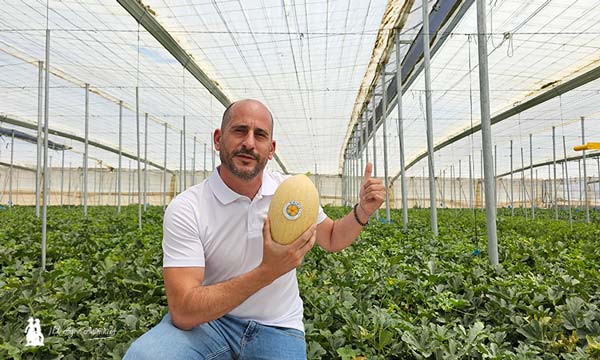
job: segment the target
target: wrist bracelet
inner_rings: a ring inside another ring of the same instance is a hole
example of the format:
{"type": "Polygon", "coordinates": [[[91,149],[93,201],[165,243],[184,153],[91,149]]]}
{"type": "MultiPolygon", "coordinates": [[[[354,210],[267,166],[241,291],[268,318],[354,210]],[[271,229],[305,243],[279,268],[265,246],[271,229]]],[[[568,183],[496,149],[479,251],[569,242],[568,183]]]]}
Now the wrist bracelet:
{"type": "Polygon", "coordinates": [[[355,219],[360,225],[364,227],[364,226],[368,225],[368,220],[364,224],[359,218],[357,212],[357,206],[359,205],[358,203],[354,205],[353,211],[355,219]]]}

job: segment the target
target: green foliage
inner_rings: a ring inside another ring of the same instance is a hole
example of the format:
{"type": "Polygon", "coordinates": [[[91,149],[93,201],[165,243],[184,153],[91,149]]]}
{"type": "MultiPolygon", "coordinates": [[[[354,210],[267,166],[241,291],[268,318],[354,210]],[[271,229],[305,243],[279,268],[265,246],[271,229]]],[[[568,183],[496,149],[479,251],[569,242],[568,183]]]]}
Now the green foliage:
{"type": "Polygon", "coordinates": [[[84,218],[80,208],[50,208],[48,218],[47,257],[46,272],[41,272],[41,221],[35,217],[33,208],[16,207],[11,210],[0,212],[0,306],[3,319],[0,331],[0,358],[29,359],[77,359],[86,358],[103,359],[110,358],[121,359],[130,342],[160,320],[166,311],[166,301],[160,266],[162,261],[161,244],[162,208],[151,208],[144,216],[145,225],[141,232],[137,230],[137,207],[124,208],[122,214],[116,214],[115,208],[103,207],[90,207],[88,218],[84,218]],[[29,316],[40,318],[46,346],[38,348],[25,348],[25,330],[29,316]]]}
{"type": "MultiPolygon", "coordinates": [[[[477,210],[475,222],[471,211],[439,210],[440,234],[435,238],[430,232],[428,210],[410,209],[410,230],[401,231],[401,213],[392,212],[394,223],[368,225],[357,242],[344,251],[332,254],[318,248],[311,250],[297,274],[304,303],[307,347],[309,359],[577,359],[600,358],[600,230],[597,219],[590,225],[576,222],[571,230],[568,220],[553,221],[553,211],[538,210],[536,222],[502,211],[498,218],[500,266],[488,265],[484,214],[477,210]]],[[[118,215],[113,207],[92,207],[86,219],[78,207],[50,208],[48,220],[47,272],[40,272],[41,225],[32,208],[16,207],[0,213],[0,311],[3,315],[0,331],[0,358],[31,359],[121,358],[131,342],[158,322],[167,310],[161,271],[162,208],[151,207],[144,215],[144,229],[137,230],[137,207],[126,208],[118,215]],[[46,346],[26,349],[24,331],[29,316],[40,318],[46,346]]],[[[349,208],[326,207],[326,212],[334,219],[348,213],[349,208]]]]}
{"type": "MultiPolygon", "coordinates": [[[[409,210],[410,226],[407,232],[402,231],[401,214],[393,212],[393,223],[372,225],[366,228],[358,242],[342,252],[333,254],[317,249],[310,252],[298,274],[304,303],[308,348],[319,348],[321,352],[311,354],[313,358],[354,358],[361,356],[371,359],[470,359],[475,358],[510,359],[572,359],[597,358],[600,316],[598,306],[600,302],[600,231],[598,225],[576,223],[571,230],[567,221],[552,221],[553,212],[538,209],[537,214],[542,220],[527,221],[522,217],[511,217],[509,212],[498,217],[500,258],[501,266],[490,266],[487,259],[487,241],[485,237],[485,215],[477,210],[475,222],[471,211],[439,210],[440,234],[436,239],[429,230],[429,211],[425,210],[409,210]]],[[[347,209],[326,208],[330,217],[341,217],[347,209]]]]}

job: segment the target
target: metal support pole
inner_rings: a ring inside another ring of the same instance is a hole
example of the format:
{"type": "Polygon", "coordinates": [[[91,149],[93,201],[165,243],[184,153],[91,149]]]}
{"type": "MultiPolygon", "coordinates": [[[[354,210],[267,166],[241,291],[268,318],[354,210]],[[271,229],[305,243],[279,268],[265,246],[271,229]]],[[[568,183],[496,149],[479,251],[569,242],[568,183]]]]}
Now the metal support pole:
{"type": "Polygon", "coordinates": [[[204,161],[203,165],[204,175],[204,179],[208,178],[207,177],[207,145],[208,144],[204,143],[204,161]]]}
{"type": "Polygon", "coordinates": [[[369,137],[369,127],[367,111],[367,107],[366,106],[363,112],[363,118],[364,134],[364,138],[363,145],[364,143],[365,155],[366,163],[370,162],[369,161],[369,149],[368,145],[369,137]]]}
{"type": "Polygon", "coordinates": [[[510,140],[510,194],[511,212],[511,216],[514,216],[514,188],[513,184],[514,180],[513,169],[513,140],[510,140]]]}
{"type": "Polygon", "coordinates": [[[87,216],[88,196],[88,169],[89,147],[89,84],[85,83],[85,102],[84,135],[84,151],[83,174],[83,205],[84,203],[83,211],[85,216],[87,216]]]}
{"type": "Polygon", "coordinates": [[[195,171],[196,161],[196,136],[194,136],[193,139],[193,150],[192,165],[192,169],[191,186],[194,186],[195,184],[195,175],[196,169],[195,171]]]}
{"type": "Polygon", "coordinates": [[[485,201],[484,196],[484,190],[485,192],[484,185],[484,167],[483,150],[480,150],[480,176],[481,194],[480,192],[481,208],[483,209],[485,205],[484,202],[485,201]]]}
{"type": "Polygon", "coordinates": [[[582,176],[581,171],[581,160],[579,159],[577,160],[578,166],[578,178],[577,178],[579,193],[579,199],[577,208],[581,206],[582,198],[582,191],[581,180],[582,176]]]}
{"type": "Polygon", "coordinates": [[[555,214],[555,220],[558,220],[558,208],[557,187],[557,179],[556,158],[556,149],[555,132],[555,128],[553,125],[552,130],[553,152],[553,198],[555,214]]]}
{"type": "MultiPolygon", "coordinates": [[[[587,175],[586,156],[586,152],[587,151],[583,150],[582,158],[583,166],[583,174],[584,172],[583,181],[583,188],[585,205],[586,213],[586,222],[590,224],[590,217],[589,206],[587,186],[587,175]]],[[[585,144],[585,127],[584,122],[585,120],[583,116],[581,116],[581,122],[582,144],[585,144]]]]}
{"type": "Polygon", "coordinates": [[[341,206],[345,206],[345,197],[344,199],[345,193],[345,182],[344,184],[346,165],[346,161],[344,158],[344,162],[342,166],[341,179],[340,177],[341,185],[341,206]]]}
{"type": "Polygon", "coordinates": [[[472,169],[473,169],[472,161],[472,157],[473,156],[469,155],[469,206],[472,211],[474,211],[473,192],[473,173],[472,169]]]}
{"type": "Polygon", "coordinates": [[[387,224],[391,223],[390,203],[389,194],[389,185],[388,164],[387,141],[387,116],[386,118],[387,110],[387,96],[386,87],[385,70],[385,66],[381,73],[382,93],[382,112],[383,134],[383,142],[384,164],[384,182],[386,190],[386,195],[385,199],[386,203],[386,222],[387,224]]]}
{"type": "Polygon", "coordinates": [[[344,156],[344,161],[342,169],[341,184],[341,205],[344,206],[346,205],[345,194],[345,187],[346,187],[345,183],[346,175],[347,164],[347,160],[344,156]]]}
{"type": "Polygon", "coordinates": [[[144,132],[144,172],[143,179],[144,177],[143,196],[143,207],[144,213],[147,209],[148,199],[147,200],[148,184],[148,160],[147,156],[148,144],[148,113],[145,113],[144,132]]]}
{"type": "MultiPolygon", "coordinates": [[[[373,177],[377,178],[377,165],[376,132],[376,108],[374,94],[371,101],[372,107],[372,132],[373,138],[372,136],[373,150],[373,177]]],[[[375,217],[378,222],[379,220],[379,210],[378,208],[375,212],[375,217]]]]}
{"type": "Polygon", "coordinates": [[[44,61],[38,61],[38,117],[37,140],[37,155],[36,178],[36,197],[35,201],[36,209],[36,217],[40,218],[40,207],[41,185],[41,168],[42,166],[41,161],[43,149],[42,133],[43,121],[43,75],[44,61]]]}
{"type": "Polygon", "coordinates": [[[63,200],[64,184],[64,161],[65,151],[67,150],[63,150],[61,156],[61,180],[60,199],[60,205],[62,208],[63,204],[63,200]]]}
{"type": "Polygon", "coordinates": [[[344,160],[344,171],[342,180],[343,182],[343,204],[344,206],[348,206],[349,202],[348,201],[348,186],[349,162],[346,153],[344,160]]]}
{"type": "MultiPolygon", "coordinates": [[[[460,205],[462,194],[462,162],[459,158],[459,166],[458,183],[459,187],[458,192],[458,202],[460,205]]],[[[459,207],[462,208],[462,206],[459,207]]]]}
{"type": "Polygon", "coordinates": [[[450,184],[451,192],[450,205],[452,209],[454,207],[455,189],[455,184],[454,167],[452,164],[450,167],[450,177],[451,181],[450,184]]]}
{"type": "Polygon", "coordinates": [[[526,208],[526,184],[524,174],[524,160],[523,149],[521,146],[520,150],[521,156],[521,185],[522,189],[521,193],[522,197],[520,197],[521,201],[521,206],[524,211],[525,217],[527,221],[528,219],[528,212],[526,208]]]}
{"type": "Polygon", "coordinates": [[[353,179],[354,177],[355,169],[353,165],[353,159],[352,159],[349,154],[349,168],[348,187],[348,191],[349,191],[347,195],[348,201],[348,205],[352,207],[354,200],[353,195],[354,197],[354,183],[353,179]]]}
{"type": "Polygon", "coordinates": [[[166,121],[164,124],[164,143],[163,164],[163,189],[162,200],[163,210],[167,209],[166,208],[166,203],[167,181],[167,143],[168,145],[167,138],[167,133],[168,129],[166,121]]]}
{"type": "Polygon", "coordinates": [[[46,268],[46,251],[47,229],[47,211],[48,189],[48,178],[47,174],[48,166],[48,139],[49,117],[49,85],[50,77],[49,79],[50,49],[50,40],[51,34],[49,28],[46,31],[45,68],[44,115],[44,153],[43,158],[44,162],[43,175],[43,198],[42,221],[42,246],[41,244],[42,257],[41,266],[43,272],[46,268]]]}
{"type": "Polygon", "coordinates": [[[353,159],[349,156],[349,175],[348,189],[349,191],[348,196],[348,200],[350,207],[354,201],[354,182],[355,168],[353,163],[353,159]]]}
{"type": "Polygon", "coordinates": [[[211,133],[210,139],[211,147],[212,165],[212,170],[210,171],[214,171],[215,167],[215,154],[216,156],[214,149],[214,142],[211,133]]]}
{"type": "Polygon", "coordinates": [[[183,172],[182,170],[183,178],[183,186],[182,191],[183,191],[188,188],[187,187],[187,164],[186,151],[187,153],[186,144],[186,118],[184,114],[183,119],[182,139],[183,155],[183,172]]]}
{"type": "Polygon", "coordinates": [[[99,194],[98,199],[98,205],[102,205],[103,199],[103,165],[101,160],[99,163],[99,180],[98,189],[99,187],[98,194],[99,194]]]}
{"type": "Polygon", "coordinates": [[[360,199],[359,196],[360,182],[361,172],[359,168],[359,163],[358,154],[355,154],[354,161],[355,174],[354,177],[354,191],[353,193],[355,197],[355,203],[358,203],[360,199]]]}
{"type": "MultiPolygon", "coordinates": [[[[360,166],[359,164],[360,169],[363,169],[363,171],[360,176],[361,182],[361,184],[364,179],[364,170],[365,167],[364,158],[362,155],[362,150],[359,155],[360,161],[360,166]]],[[[316,179],[317,169],[317,165],[316,163],[314,164],[315,168],[315,173],[314,171],[315,177],[315,186],[317,186],[317,183],[316,184],[317,178],[316,179]]],[[[318,192],[319,190],[319,188],[317,187],[318,192]]]]}
{"type": "Polygon", "coordinates": [[[179,193],[183,192],[184,188],[184,173],[183,164],[184,158],[183,151],[184,153],[184,148],[183,144],[184,138],[183,130],[180,130],[180,147],[179,160],[180,164],[179,169],[179,189],[178,193],[179,193]]]}
{"type": "Polygon", "coordinates": [[[423,32],[423,43],[425,83],[426,111],[427,136],[428,152],[428,161],[430,184],[430,207],[431,227],[434,234],[436,237],[438,234],[437,214],[436,203],[435,178],[434,163],[433,123],[432,116],[431,87],[430,62],[430,36],[429,19],[428,0],[422,0],[423,32]]]}
{"type": "Polygon", "coordinates": [[[138,203],[138,229],[142,231],[142,195],[141,172],[141,165],[140,158],[141,154],[140,133],[139,105],[139,87],[136,86],[136,136],[137,158],[137,181],[138,203]]]}
{"type": "Polygon", "coordinates": [[[117,179],[117,212],[120,213],[121,211],[121,188],[122,182],[121,184],[122,166],[122,117],[123,103],[122,99],[119,103],[119,126],[118,124],[119,132],[118,136],[119,146],[118,160],[117,179]]]}
{"type": "Polygon", "coordinates": [[[73,163],[69,162],[69,170],[68,172],[69,176],[68,181],[67,198],[69,203],[70,206],[72,202],[71,199],[71,188],[72,178],[71,180],[72,172],[72,164],[73,163]]]}
{"type": "Polygon", "coordinates": [[[567,155],[566,148],[566,143],[565,136],[563,136],[563,147],[564,159],[565,177],[567,197],[568,206],[569,210],[569,221],[571,228],[572,226],[572,219],[571,198],[568,171],[567,155]]]}
{"type": "Polygon", "coordinates": [[[446,188],[445,175],[446,173],[445,168],[442,172],[441,178],[442,184],[441,189],[442,187],[442,207],[445,208],[446,208],[446,188]]]}
{"type": "Polygon", "coordinates": [[[396,58],[396,74],[397,96],[398,124],[399,151],[400,161],[400,176],[402,200],[403,228],[406,232],[408,228],[408,209],[407,188],[406,183],[405,160],[403,125],[402,101],[403,93],[402,74],[401,76],[402,69],[400,49],[400,31],[396,29],[395,34],[396,58]]]}
{"type": "Polygon", "coordinates": [[[8,205],[10,209],[13,205],[13,175],[14,153],[14,128],[11,132],[11,149],[10,158],[9,179],[9,196],[8,205]]]}
{"type": "Polygon", "coordinates": [[[533,149],[532,138],[532,134],[529,134],[530,152],[530,178],[531,176],[530,183],[530,197],[532,216],[533,221],[535,218],[535,197],[534,186],[533,165],[533,149]]]}
{"type": "Polygon", "coordinates": [[[346,196],[347,202],[349,206],[352,206],[352,200],[353,202],[352,193],[353,189],[352,188],[353,183],[352,178],[354,172],[351,158],[350,153],[347,154],[348,158],[347,160],[348,164],[348,168],[347,171],[348,175],[347,179],[347,183],[346,185],[347,187],[346,192],[347,190],[346,196]]]}

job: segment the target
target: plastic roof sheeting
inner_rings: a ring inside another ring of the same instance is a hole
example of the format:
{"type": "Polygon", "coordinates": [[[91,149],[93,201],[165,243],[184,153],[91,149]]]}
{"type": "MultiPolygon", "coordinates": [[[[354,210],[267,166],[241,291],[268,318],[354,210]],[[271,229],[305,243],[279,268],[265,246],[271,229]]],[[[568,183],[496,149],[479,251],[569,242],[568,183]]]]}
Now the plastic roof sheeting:
{"type": "MultiPolygon", "coordinates": [[[[372,46],[386,3],[373,1],[357,2],[312,1],[308,2],[236,1],[144,1],[162,25],[231,99],[258,98],[271,108],[275,118],[275,138],[278,142],[278,154],[290,172],[303,172],[316,169],[321,173],[335,173],[343,141],[341,130],[346,126],[372,50],[372,46]]],[[[90,137],[117,147],[118,101],[124,101],[124,149],[135,154],[135,87],[139,87],[142,140],[144,113],[150,114],[148,159],[163,164],[164,121],[169,124],[168,169],[179,169],[179,133],[186,115],[186,164],[191,164],[193,136],[197,137],[199,151],[203,151],[206,142],[210,151],[211,134],[220,122],[223,106],[195,79],[147,32],[116,2],[88,1],[50,1],[48,27],[51,31],[51,77],[50,126],[83,135],[85,94],[84,83],[90,83],[90,137]]],[[[37,123],[37,61],[44,59],[46,16],[46,2],[6,1],[0,19],[0,96],[4,99],[1,114],[33,123],[37,123]]],[[[22,152],[19,163],[35,165],[35,157],[22,152]]],[[[114,167],[114,155],[106,159],[114,167]]]]}
{"type": "MultiPolygon", "coordinates": [[[[600,9],[600,3],[584,1],[540,1],[526,2],[506,0],[488,5],[488,30],[491,35],[488,43],[490,90],[490,104],[492,117],[574,78],[600,65],[600,26],[595,15],[600,9]]],[[[520,168],[520,146],[524,151],[525,166],[529,166],[529,133],[533,134],[533,164],[552,160],[552,126],[556,127],[557,158],[562,159],[562,135],[566,136],[568,156],[582,155],[571,148],[581,142],[580,116],[586,117],[586,141],[594,141],[593,137],[600,132],[600,123],[597,105],[600,98],[600,80],[595,80],[500,122],[492,127],[493,141],[497,148],[498,174],[510,171],[510,140],[513,140],[514,169],[520,168]]],[[[431,61],[434,143],[438,144],[462,131],[480,123],[479,82],[476,34],[476,10],[473,4],[431,61]]],[[[421,73],[403,95],[403,110],[405,141],[405,159],[408,164],[426,151],[424,79],[421,73]]],[[[436,177],[444,171],[448,177],[451,166],[457,171],[460,159],[462,167],[462,177],[468,176],[468,156],[473,156],[474,177],[481,178],[481,139],[479,132],[435,152],[436,177]]],[[[397,113],[395,106],[387,120],[390,174],[395,175],[399,172],[397,113]]],[[[406,172],[410,176],[421,176],[423,168],[428,168],[426,157],[406,172]]],[[[396,71],[393,59],[386,71],[396,71]]],[[[379,159],[382,158],[382,146],[378,142],[379,159]]]]}
{"type": "MultiPolygon", "coordinates": [[[[48,1],[28,1],[6,0],[0,18],[0,115],[37,125],[38,113],[38,61],[44,60],[46,27],[51,30],[50,128],[83,137],[85,108],[85,83],[90,85],[89,102],[90,139],[114,148],[118,146],[119,101],[123,101],[123,151],[136,155],[136,86],[139,92],[141,154],[143,158],[144,118],[148,112],[148,160],[163,164],[165,123],[167,127],[167,169],[178,170],[184,115],[186,120],[186,168],[191,169],[194,136],[196,140],[196,169],[202,169],[206,145],[208,169],[212,168],[211,133],[218,126],[224,106],[116,2],[93,0],[48,1]]],[[[338,173],[347,129],[352,123],[353,110],[361,105],[357,99],[374,53],[374,44],[386,9],[391,5],[381,1],[270,1],[144,0],[157,20],[231,100],[254,97],[266,103],[274,113],[277,153],[290,172],[338,173]]],[[[600,59],[600,3],[592,1],[542,0],[528,1],[507,0],[487,2],[490,92],[492,117],[597,67],[600,59]]],[[[520,150],[523,146],[525,164],[529,164],[529,133],[533,134],[533,163],[552,160],[552,126],[556,126],[558,158],[562,157],[562,136],[566,136],[568,156],[577,155],[571,147],[581,142],[580,116],[586,117],[586,141],[599,141],[600,125],[598,109],[600,81],[596,80],[509,118],[491,127],[497,151],[498,174],[510,170],[509,143],[513,139],[514,167],[520,167],[520,150]]],[[[479,94],[475,7],[474,3],[431,59],[434,141],[436,145],[479,122],[479,94]]],[[[406,163],[410,163],[426,150],[423,74],[419,74],[403,96],[406,163]]],[[[468,176],[468,156],[473,156],[474,177],[480,177],[480,134],[476,133],[436,152],[436,175],[462,164],[462,176],[468,176]]],[[[397,109],[393,108],[387,120],[390,177],[399,172],[397,109]]],[[[401,31],[402,40],[413,41],[421,26],[421,1],[414,1],[401,31]]],[[[83,143],[51,135],[50,140],[73,148],[65,153],[65,163],[77,168],[82,164],[83,143]]],[[[35,145],[15,140],[16,163],[34,168],[36,161],[35,145]]],[[[90,156],[110,167],[117,167],[117,154],[90,146],[90,156]]],[[[382,128],[377,132],[378,176],[383,176],[382,128]]],[[[420,176],[426,164],[426,157],[409,169],[408,176],[420,176]]],[[[0,161],[8,163],[7,137],[0,138],[0,161]]],[[[2,128],[13,128],[35,136],[35,131],[1,123],[2,128]]],[[[395,72],[394,53],[385,70],[395,72]]],[[[401,45],[400,54],[405,55],[409,45],[401,45]]],[[[54,160],[63,155],[51,152],[54,160]]],[[[378,80],[375,92],[382,92],[378,80]]],[[[274,161],[269,167],[279,169],[274,161]]],[[[368,145],[372,157],[372,140],[368,145]]]]}

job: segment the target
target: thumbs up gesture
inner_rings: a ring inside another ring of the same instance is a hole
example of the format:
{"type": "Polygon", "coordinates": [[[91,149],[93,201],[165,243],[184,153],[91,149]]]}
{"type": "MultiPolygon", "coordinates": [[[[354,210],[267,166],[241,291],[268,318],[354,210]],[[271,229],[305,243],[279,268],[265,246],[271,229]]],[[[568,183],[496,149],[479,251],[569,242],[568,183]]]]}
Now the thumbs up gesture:
{"type": "Polygon", "coordinates": [[[364,175],[359,194],[359,204],[358,208],[364,212],[368,219],[382,204],[385,201],[386,191],[385,187],[381,180],[373,178],[371,176],[373,166],[370,162],[366,164],[364,175]]]}

